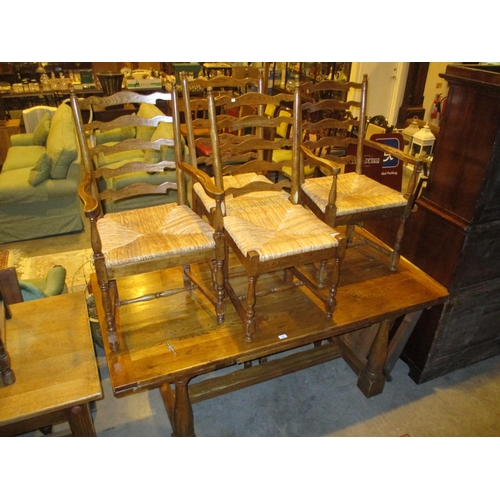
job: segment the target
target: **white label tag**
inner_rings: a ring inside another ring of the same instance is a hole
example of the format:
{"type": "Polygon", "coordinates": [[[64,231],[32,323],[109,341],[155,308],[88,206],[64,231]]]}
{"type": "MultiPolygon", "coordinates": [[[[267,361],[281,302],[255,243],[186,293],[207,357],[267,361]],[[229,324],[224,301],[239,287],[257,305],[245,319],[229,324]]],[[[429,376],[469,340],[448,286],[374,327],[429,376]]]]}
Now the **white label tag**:
{"type": "Polygon", "coordinates": [[[278,336],[279,339],[283,339],[287,338],[287,335],[286,334],[282,334],[278,336]]]}

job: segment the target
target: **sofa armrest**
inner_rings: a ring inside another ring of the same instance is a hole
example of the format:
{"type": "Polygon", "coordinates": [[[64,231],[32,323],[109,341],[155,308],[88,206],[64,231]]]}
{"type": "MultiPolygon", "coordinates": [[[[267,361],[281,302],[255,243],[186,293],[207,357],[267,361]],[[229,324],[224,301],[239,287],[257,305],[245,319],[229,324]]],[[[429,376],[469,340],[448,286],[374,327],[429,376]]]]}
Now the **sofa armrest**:
{"type": "Polygon", "coordinates": [[[59,295],[65,292],[66,288],[66,282],[65,284],[66,274],[66,269],[60,265],[56,265],[51,269],[47,272],[45,287],[43,290],[46,296],[52,296],[59,295]]]}
{"type": "Polygon", "coordinates": [[[35,145],[34,140],[34,134],[32,133],[25,133],[21,134],[14,134],[10,137],[11,145],[12,146],[26,146],[35,145]]]}

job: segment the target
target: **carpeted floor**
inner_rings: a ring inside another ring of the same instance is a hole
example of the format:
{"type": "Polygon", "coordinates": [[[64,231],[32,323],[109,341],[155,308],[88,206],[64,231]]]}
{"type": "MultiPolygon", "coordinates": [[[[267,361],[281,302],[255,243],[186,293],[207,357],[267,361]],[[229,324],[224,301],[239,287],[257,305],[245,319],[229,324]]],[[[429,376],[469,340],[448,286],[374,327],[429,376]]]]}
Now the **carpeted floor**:
{"type": "Polygon", "coordinates": [[[32,257],[24,257],[22,252],[14,250],[9,252],[9,258],[8,265],[15,267],[19,279],[41,278],[45,276],[49,270],[56,265],[61,265],[67,270],[66,282],[69,292],[84,291],[90,279],[90,275],[93,271],[92,252],[90,249],[79,250],[32,257]]]}
{"type": "Polygon", "coordinates": [[[0,251],[0,270],[8,267],[9,255],[9,251],[0,251]]]}

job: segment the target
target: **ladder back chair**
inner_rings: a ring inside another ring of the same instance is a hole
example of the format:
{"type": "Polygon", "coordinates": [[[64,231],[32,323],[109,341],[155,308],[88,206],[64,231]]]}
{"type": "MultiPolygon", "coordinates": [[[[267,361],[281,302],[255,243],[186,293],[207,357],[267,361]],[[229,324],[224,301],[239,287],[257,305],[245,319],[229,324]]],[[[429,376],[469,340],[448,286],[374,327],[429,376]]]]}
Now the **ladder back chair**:
{"type": "MultiPolygon", "coordinates": [[[[263,297],[270,293],[290,290],[303,284],[323,303],[327,320],[331,320],[336,306],[336,294],[345,239],[340,237],[338,232],[320,220],[309,210],[298,203],[298,156],[299,140],[295,137],[279,141],[266,138],[265,130],[279,127],[285,117],[270,118],[264,115],[265,105],[278,101],[284,97],[249,92],[224,104],[229,106],[253,105],[260,109],[260,113],[239,119],[229,115],[216,115],[217,104],[226,97],[215,98],[209,88],[208,95],[210,127],[213,152],[212,156],[215,184],[225,191],[224,233],[229,246],[236,256],[244,270],[247,286],[243,293],[238,294],[232,284],[234,277],[226,270],[226,291],[244,325],[246,341],[252,341],[257,325],[255,307],[257,297],[263,297]],[[265,157],[265,150],[274,151],[291,143],[294,152],[295,166],[292,182],[285,180],[290,186],[290,194],[271,181],[261,172],[275,171],[278,165],[265,157]],[[269,274],[276,276],[283,273],[283,277],[269,290],[261,288],[257,291],[257,282],[260,275],[269,274]],[[257,132],[240,136],[230,133],[249,127],[257,132]],[[224,166],[222,162],[230,160],[240,162],[224,166]],[[315,262],[320,266],[316,273],[315,262]]],[[[294,114],[298,107],[299,94],[297,88],[294,98],[294,114]]]]}
{"type": "MultiPolygon", "coordinates": [[[[204,165],[210,170],[211,164],[206,162],[211,153],[210,132],[208,117],[208,105],[206,93],[209,86],[213,89],[217,88],[216,95],[234,97],[255,89],[259,92],[263,92],[264,86],[263,72],[259,72],[258,77],[237,78],[224,76],[219,76],[209,80],[205,78],[199,78],[189,81],[184,71],[181,75],[181,82],[183,98],[180,107],[184,115],[184,121],[181,125],[181,132],[188,142],[190,159],[193,165],[204,165]]],[[[245,107],[238,109],[233,107],[230,112],[236,116],[242,116],[251,113],[251,109],[245,107]]],[[[219,106],[218,113],[225,114],[226,110],[219,106]]]]}
{"type": "Polygon", "coordinates": [[[390,255],[390,270],[395,271],[399,258],[405,223],[411,211],[417,181],[421,167],[421,160],[405,154],[401,151],[378,142],[365,140],[366,108],[368,77],[364,75],[362,83],[325,81],[317,84],[304,84],[300,87],[303,98],[300,104],[301,112],[296,114],[296,127],[300,127],[304,139],[301,145],[300,173],[301,199],[316,215],[332,227],[346,226],[347,242],[348,246],[353,244],[355,225],[360,225],[365,221],[398,217],[400,221],[392,250],[379,246],[380,250],[390,255]],[[413,166],[413,172],[405,195],[362,174],[364,148],[371,148],[404,161],[413,166]],[[319,167],[326,175],[309,178],[305,176],[305,169],[308,165],[319,167]],[[349,91],[360,92],[360,100],[346,100],[349,91]],[[345,167],[349,164],[355,164],[355,172],[345,173],[345,167]],[[346,154],[350,145],[355,148],[355,155],[346,154]]]}
{"type": "MultiPolygon", "coordinates": [[[[213,167],[216,155],[213,149],[214,136],[194,138],[193,129],[197,126],[207,127],[213,132],[217,131],[217,142],[221,162],[221,172],[214,172],[213,180],[218,187],[225,190],[225,199],[226,209],[238,197],[237,204],[245,202],[251,204],[271,201],[276,198],[287,198],[291,187],[291,181],[286,179],[277,184],[270,179],[271,174],[291,162],[273,163],[271,159],[272,152],[287,147],[291,149],[293,141],[291,137],[281,138],[275,141],[271,140],[276,134],[276,130],[285,122],[290,127],[293,122],[292,116],[281,118],[271,117],[266,114],[266,108],[279,106],[284,99],[291,100],[288,94],[270,96],[261,92],[248,92],[238,97],[231,95],[220,95],[210,91],[215,108],[209,119],[190,120],[187,116],[189,157],[196,155],[197,163],[213,167]]],[[[195,184],[193,188],[193,207],[198,214],[210,217],[213,201],[206,196],[200,186],[195,184]]],[[[186,109],[190,106],[189,91],[186,80],[183,80],[184,100],[186,109]]]]}
{"type": "Polygon", "coordinates": [[[130,303],[164,297],[198,288],[214,306],[218,324],[223,322],[225,314],[223,264],[225,250],[222,229],[222,210],[223,191],[217,188],[206,174],[183,161],[179,125],[178,93],[174,87],[171,94],[157,93],[148,96],[125,91],[103,98],[92,97],[82,101],[77,99],[75,93],[71,91],[71,104],[74,114],[84,170],[84,178],[79,188],[85,214],[90,222],[90,236],[97,279],[101,292],[107,335],[110,347],[114,352],[120,348],[117,309],[130,303]],[[116,279],[176,267],[182,268],[183,287],[126,299],[119,297],[116,279]],[[161,114],[144,118],[134,115],[122,116],[109,122],[93,122],[84,126],[80,110],[93,105],[104,107],[131,103],[152,106],[152,112],[157,99],[172,99],[173,118],[161,114]],[[143,139],[130,138],[112,146],[89,146],[89,133],[99,129],[103,132],[123,127],[156,127],[159,123],[173,121],[174,139],[158,139],[151,142],[143,139]],[[190,176],[207,189],[208,196],[212,196],[215,203],[212,228],[186,205],[186,176],[190,176]],[[177,201],[118,212],[104,213],[103,201],[107,199],[119,200],[133,197],[153,195],[164,198],[169,190],[177,190],[177,201]],[[109,148],[109,154],[139,149],[145,151],[143,161],[131,160],[114,169],[107,167],[96,168],[95,160],[103,151],[103,147],[109,148]],[[191,272],[190,265],[205,262],[214,268],[215,281],[207,286],[191,272]],[[97,181],[101,177],[108,179],[131,174],[137,175],[139,181],[121,188],[113,189],[116,184],[108,183],[102,191],[97,181]],[[168,169],[175,170],[176,182],[149,183],[140,181],[143,177],[163,172],[168,169]],[[174,147],[175,161],[163,159],[162,146],[174,147]]]}

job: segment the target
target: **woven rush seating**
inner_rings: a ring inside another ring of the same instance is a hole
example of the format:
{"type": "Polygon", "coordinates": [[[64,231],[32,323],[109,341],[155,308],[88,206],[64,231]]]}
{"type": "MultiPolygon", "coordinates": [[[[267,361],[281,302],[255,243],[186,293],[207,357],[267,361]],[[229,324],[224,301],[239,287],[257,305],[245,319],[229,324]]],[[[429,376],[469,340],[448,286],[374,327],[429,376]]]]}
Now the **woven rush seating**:
{"type": "Polygon", "coordinates": [[[239,208],[233,207],[224,219],[224,228],[244,255],[248,256],[251,251],[259,253],[259,260],[263,262],[283,257],[296,256],[299,261],[301,254],[331,248],[339,245],[336,237],[339,233],[318,219],[310,212],[300,205],[293,205],[287,200],[283,203],[270,203],[266,205],[256,205],[239,208]]]}
{"type": "Polygon", "coordinates": [[[134,263],[134,264],[147,263],[153,259],[163,258],[178,254],[180,248],[185,249],[186,253],[197,251],[214,250],[215,246],[213,235],[214,229],[199,217],[186,206],[173,204],[166,204],[158,206],[117,213],[112,213],[97,221],[98,230],[103,242],[102,248],[108,266],[113,267],[125,266],[134,263]]]}
{"type": "MultiPolygon", "coordinates": [[[[402,207],[406,206],[407,200],[402,194],[383,185],[364,175],[359,175],[354,172],[350,172],[338,177],[337,181],[336,216],[338,217],[349,214],[363,212],[371,210],[376,210],[381,208],[402,207]]],[[[305,182],[302,189],[319,208],[322,212],[326,211],[330,191],[332,184],[330,176],[316,178],[314,182],[305,182]]]]}

